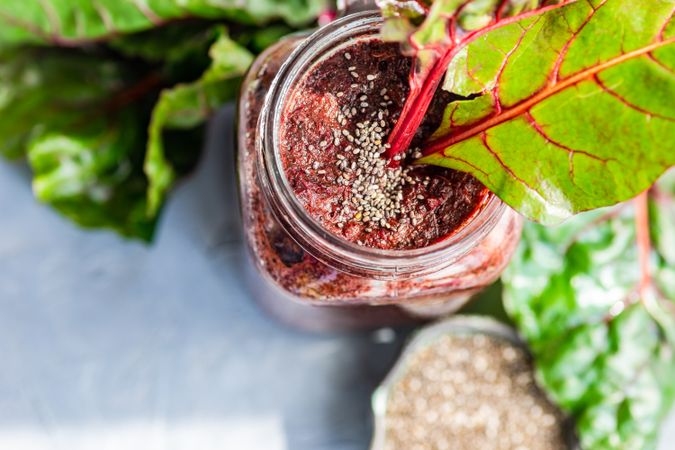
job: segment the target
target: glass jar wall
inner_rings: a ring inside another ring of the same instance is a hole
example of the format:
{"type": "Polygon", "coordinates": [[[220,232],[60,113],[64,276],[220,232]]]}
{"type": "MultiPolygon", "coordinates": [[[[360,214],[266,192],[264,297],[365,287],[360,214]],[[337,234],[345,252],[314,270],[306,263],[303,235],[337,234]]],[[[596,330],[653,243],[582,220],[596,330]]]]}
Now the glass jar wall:
{"type": "Polygon", "coordinates": [[[258,58],[244,81],[239,107],[238,162],[242,217],[250,256],[250,279],[256,298],[284,320],[305,328],[318,329],[384,325],[399,322],[407,316],[431,317],[451,312],[461,307],[468,298],[497,279],[515,250],[521,230],[521,218],[490,194],[469,221],[450,236],[426,247],[407,250],[383,250],[361,246],[326,231],[299,203],[286,178],[279,155],[279,131],[285,104],[305,73],[323,60],[360,42],[377,39],[381,18],[374,12],[358,12],[342,18],[312,33],[285,38],[258,58]]]}

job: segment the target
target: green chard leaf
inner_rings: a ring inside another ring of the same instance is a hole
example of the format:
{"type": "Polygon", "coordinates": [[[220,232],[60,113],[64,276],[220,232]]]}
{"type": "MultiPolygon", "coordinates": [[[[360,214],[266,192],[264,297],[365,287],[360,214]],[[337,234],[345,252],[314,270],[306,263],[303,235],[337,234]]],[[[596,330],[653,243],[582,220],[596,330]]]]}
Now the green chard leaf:
{"type": "MultiPolygon", "coordinates": [[[[166,129],[190,129],[202,124],[212,113],[215,109],[236,96],[241,78],[254,58],[250,52],[230,39],[225,29],[221,28],[219,37],[209,52],[212,59],[211,66],[200,79],[192,83],[179,85],[162,93],[152,115],[149,131],[148,147],[144,167],[150,183],[148,194],[148,215],[153,216],[158,212],[167,191],[175,180],[175,171],[167,159],[164,144],[163,135],[166,129]]],[[[195,153],[200,151],[199,142],[195,148],[183,148],[183,152],[195,153]]]]}
{"type": "Polygon", "coordinates": [[[207,26],[202,22],[184,22],[168,26],[156,28],[142,32],[120,36],[109,40],[106,45],[126,57],[131,58],[137,58],[156,63],[173,64],[181,64],[190,59],[193,54],[205,54],[208,49],[218,36],[218,25],[207,26]]]}
{"type": "Polygon", "coordinates": [[[4,118],[0,123],[0,154],[12,158],[17,158],[24,155],[31,139],[43,132],[46,128],[61,127],[83,121],[83,117],[99,108],[100,104],[107,101],[112,96],[123,89],[127,81],[127,76],[118,64],[82,53],[64,52],[49,52],[38,49],[23,49],[1,52],[0,57],[0,114],[4,118]]]}
{"type": "Polygon", "coordinates": [[[155,216],[146,215],[146,201],[147,181],[141,170],[144,140],[143,119],[133,107],[112,116],[93,115],[87,123],[79,124],[76,129],[69,128],[63,129],[49,128],[31,142],[28,149],[28,159],[34,174],[33,188],[37,199],[49,204],[64,215],[85,228],[110,228],[124,236],[140,238],[149,242],[153,235],[155,223],[155,216]]]}
{"type": "MultiPolygon", "coordinates": [[[[669,257],[658,243],[675,239],[673,226],[665,229],[659,221],[650,222],[655,245],[648,260],[652,279],[645,287],[637,242],[635,201],[615,207],[578,215],[560,226],[551,228],[532,223],[526,225],[520,248],[504,275],[504,298],[507,311],[530,346],[536,361],[538,379],[554,401],[575,417],[582,448],[586,450],[642,450],[654,448],[659,425],[671,407],[675,393],[675,281],[669,257]]],[[[650,193],[651,218],[657,215],[672,216],[675,212],[675,203],[663,200],[665,180],[650,193]]]]}
{"type": "Polygon", "coordinates": [[[146,193],[148,184],[142,168],[146,137],[147,106],[133,98],[138,87],[153,87],[157,81],[153,76],[146,78],[120,63],[89,52],[72,49],[23,48],[6,50],[0,54],[0,111],[5,119],[0,122],[0,153],[11,158],[26,156],[34,174],[33,186],[36,197],[83,227],[113,229],[125,236],[150,240],[156,217],[146,215],[146,193]]]}
{"type": "Polygon", "coordinates": [[[581,0],[550,7],[490,26],[466,37],[451,53],[443,89],[465,98],[448,104],[443,123],[432,140],[423,150],[425,156],[419,162],[470,172],[512,207],[531,219],[548,224],[557,223],[575,213],[615,204],[633,197],[647,188],[675,162],[675,151],[672,138],[675,134],[675,2],[671,0],[581,0]]]}
{"type": "Polygon", "coordinates": [[[302,25],[312,20],[328,5],[326,0],[261,0],[251,1],[229,0],[193,0],[189,1],[175,0],[75,0],[54,2],[38,0],[3,0],[0,4],[0,46],[27,44],[42,44],[58,46],[76,46],[92,41],[106,40],[116,36],[151,29],[179,19],[195,18],[222,19],[252,25],[266,23],[274,19],[282,19],[293,25],[302,25]]]}
{"type": "Polygon", "coordinates": [[[311,23],[330,3],[325,0],[257,0],[249,3],[236,0],[125,0],[75,1],[7,0],[0,3],[0,111],[5,119],[0,124],[0,155],[12,158],[27,157],[33,169],[35,195],[84,227],[110,227],[127,236],[150,240],[167,191],[176,179],[193,169],[200,154],[205,121],[214,110],[236,97],[240,80],[256,53],[303,24],[311,23]],[[223,22],[234,31],[229,37],[223,22]]]}
{"type": "Polygon", "coordinates": [[[543,10],[561,2],[561,0],[437,0],[431,2],[388,0],[377,0],[385,20],[381,32],[383,39],[401,43],[403,52],[415,58],[415,66],[410,78],[410,92],[399,119],[388,140],[391,147],[386,156],[392,157],[408,149],[450,62],[455,54],[455,50],[486,27],[493,27],[516,16],[538,10],[543,10]]]}

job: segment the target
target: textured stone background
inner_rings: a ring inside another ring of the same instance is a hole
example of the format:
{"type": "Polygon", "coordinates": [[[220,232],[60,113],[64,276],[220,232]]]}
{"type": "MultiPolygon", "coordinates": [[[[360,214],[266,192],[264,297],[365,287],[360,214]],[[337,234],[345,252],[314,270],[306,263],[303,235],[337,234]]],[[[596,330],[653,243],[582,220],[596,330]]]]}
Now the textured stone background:
{"type": "MultiPolygon", "coordinates": [[[[0,449],[15,450],[259,450],[366,450],[371,435],[370,394],[395,361],[405,333],[399,330],[392,341],[374,333],[315,336],[292,331],[268,319],[252,302],[242,280],[243,257],[236,206],[232,146],[232,109],[219,114],[209,132],[207,153],[197,174],[178,188],[167,207],[154,247],[123,241],[107,232],[83,232],[32,199],[26,168],[0,163],[0,449]]],[[[675,449],[675,423],[671,423],[661,450],[675,449]]]]}

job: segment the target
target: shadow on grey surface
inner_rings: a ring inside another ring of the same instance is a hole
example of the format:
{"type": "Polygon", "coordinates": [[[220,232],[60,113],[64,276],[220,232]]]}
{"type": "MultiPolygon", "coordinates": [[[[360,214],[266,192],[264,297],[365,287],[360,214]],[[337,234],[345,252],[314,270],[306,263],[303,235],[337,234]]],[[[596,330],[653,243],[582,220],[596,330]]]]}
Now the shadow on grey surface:
{"type": "MultiPolygon", "coordinates": [[[[256,324],[277,335],[274,339],[296,339],[309,345],[303,348],[301,343],[293,351],[280,350],[276,356],[287,361],[279,364],[279,368],[285,366],[287,380],[279,373],[277,382],[287,397],[282,402],[284,406],[284,420],[289,449],[327,449],[367,448],[372,430],[370,395],[385,376],[396,360],[407,332],[399,329],[399,338],[389,343],[375,343],[370,332],[338,333],[320,335],[303,333],[276,322],[258,308],[250,296],[252,291],[246,288],[248,306],[255,308],[256,324]],[[299,359],[294,363],[289,357],[296,352],[299,359]],[[284,386],[286,381],[297,384],[284,386]]],[[[233,270],[238,280],[248,280],[251,275],[246,269],[248,263],[242,239],[235,159],[235,131],[232,126],[234,109],[229,108],[221,112],[209,132],[206,153],[192,187],[197,190],[191,197],[200,197],[200,207],[194,209],[194,217],[200,224],[193,229],[207,230],[206,248],[215,260],[214,269],[215,274],[233,270]],[[238,262],[232,265],[232,258],[238,262]]]]}
{"type": "Polygon", "coordinates": [[[300,450],[367,449],[371,434],[370,394],[395,361],[406,332],[397,333],[396,338],[383,343],[368,332],[314,336],[296,332],[274,322],[256,307],[243,283],[244,254],[241,242],[233,157],[232,107],[220,112],[209,130],[207,150],[196,174],[179,187],[166,208],[155,245],[149,247],[122,240],[107,232],[83,232],[32,199],[26,169],[0,164],[0,209],[4,212],[0,240],[0,442],[45,442],[38,447],[15,445],[13,449],[53,448],[79,450],[83,435],[92,434],[97,449],[192,449],[197,441],[201,450],[222,448],[229,424],[253,423],[250,434],[264,434],[269,420],[280,423],[287,449],[300,450]],[[175,435],[189,424],[216,424],[209,428],[190,426],[190,438],[178,439],[175,435]],[[128,440],[120,447],[117,429],[123,425],[128,440]]]}

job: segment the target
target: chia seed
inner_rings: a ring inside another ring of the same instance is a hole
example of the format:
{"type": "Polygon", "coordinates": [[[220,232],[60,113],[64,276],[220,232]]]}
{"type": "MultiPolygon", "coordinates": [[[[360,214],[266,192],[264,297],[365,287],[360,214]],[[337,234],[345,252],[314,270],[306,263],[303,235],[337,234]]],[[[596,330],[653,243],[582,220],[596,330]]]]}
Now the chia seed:
{"type": "Polygon", "coordinates": [[[411,355],[403,375],[389,390],[386,411],[384,448],[388,450],[434,449],[472,450],[477,449],[493,449],[516,450],[522,449],[563,450],[567,448],[564,437],[564,416],[546,397],[536,385],[532,367],[525,352],[517,347],[500,339],[483,335],[465,336],[445,335],[411,355]]]}
{"type": "MultiPolygon", "coordinates": [[[[409,165],[413,152],[395,158],[403,167],[391,167],[385,155],[389,146],[386,141],[401,111],[408,90],[407,81],[412,61],[401,56],[396,45],[375,40],[350,46],[348,59],[345,52],[337,52],[312,68],[290,96],[280,124],[281,156],[288,180],[310,215],[323,218],[320,222],[329,231],[368,246],[400,249],[423,247],[449,234],[463,223],[481,203],[486,190],[469,176],[445,169],[409,165]],[[319,150],[308,152],[309,146],[318,142],[319,150]],[[379,70],[383,62],[387,62],[387,71],[379,70]],[[420,225],[419,217],[425,217],[425,223],[420,225]],[[345,60],[351,61],[345,71],[345,60]],[[310,167],[309,175],[303,170],[310,167]],[[430,175],[432,180],[423,184],[430,175]]],[[[422,139],[434,131],[435,125],[426,128],[422,139]]]]}

